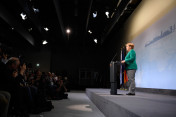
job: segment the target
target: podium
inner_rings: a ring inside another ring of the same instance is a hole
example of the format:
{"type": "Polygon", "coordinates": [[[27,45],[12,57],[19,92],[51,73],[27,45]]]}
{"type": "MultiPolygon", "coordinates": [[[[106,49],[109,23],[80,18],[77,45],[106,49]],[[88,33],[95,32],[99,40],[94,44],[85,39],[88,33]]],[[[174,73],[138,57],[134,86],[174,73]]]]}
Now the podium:
{"type": "Polygon", "coordinates": [[[111,61],[110,66],[110,79],[111,87],[110,94],[113,95],[117,95],[117,69],[119,68],[120,69],[121,62],[115,61],[111,61]]]}

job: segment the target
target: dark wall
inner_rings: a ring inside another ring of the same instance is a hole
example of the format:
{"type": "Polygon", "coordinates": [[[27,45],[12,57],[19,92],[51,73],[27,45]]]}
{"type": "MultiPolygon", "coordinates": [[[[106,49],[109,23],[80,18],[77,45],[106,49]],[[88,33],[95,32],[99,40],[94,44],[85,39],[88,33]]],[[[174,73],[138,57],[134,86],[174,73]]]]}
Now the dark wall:
{"type": "Polygon", "coordinates": [[[40,48],[42,49],[36,50],[29,50],[25,51],[24,55],[25,57],[25,61],[29,62],[27,63],[32,63],[33,67],[33,68],[41,68],[39,69],[43,72],[49,72],[50,70],[50,69],[51,53],[49,49],[44,46],[42,47],[40,48]],[[38,67],[36,65],[36,64],[40,64],[40,66],[38,67]]]}
{"type": "Polygon", "coordinates": [[[72,81],[74,85],[78,85],[79,79],[79,69],[82,68],[94,69],[94,71],[96,71],[100,74],[99,79],[98,85],[93,86],[96,87],[100,87],[105,88],[110,87],[110,77],[109,66],[112,59],[117,52],[117,57],[116,55],[115,60],[120,60],[120,50],[122,41],[119,34],[118,35],[118,30],[114,30],[111,35],[107,38],[103,44],[98,46],[89,46],[83,47],[71,45],[69,46],[63,46],[55,48],[52,49],[51,60],[51,71],[54,72],[58,73],[67,72],[69,73],[71,77],[71,81],[72,81]]]}
{"type": "Polygon", "coordinates": [[[94,47],[84,47],[74,46],[70,45],[72,46],[64,46],[56,48],[55,47],[52,51],[51,62],[51,71],[57,73],[61,73],[66,72],[68,73],[73,84],[78,86],[79,84],[79,69],[84,68],[97,72],[101,74],[103,72],[104,66],[102,63],[103,63],[104,59],[102,56],[102,54],[100,48],[94,47]]]}

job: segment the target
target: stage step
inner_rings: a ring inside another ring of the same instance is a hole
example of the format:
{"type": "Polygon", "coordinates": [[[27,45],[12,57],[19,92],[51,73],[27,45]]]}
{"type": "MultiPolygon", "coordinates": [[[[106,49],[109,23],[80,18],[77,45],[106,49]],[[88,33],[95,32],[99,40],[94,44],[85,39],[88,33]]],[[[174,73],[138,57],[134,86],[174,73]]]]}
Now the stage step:
{"type": "Polygon", "coordinates": [[[87,95],[90,99],[99,109],[106,117],[176,117],[176,96],[172,96],[155,94],[146,93],[140,92],[136,92],[136,95],[134,96],[130,96],[126,95],[127,91],[119,90],[117,91],[118,95],[110,95],[110,89],[96,89],[88,88],[87,87],[86,92],[87,95]]]}

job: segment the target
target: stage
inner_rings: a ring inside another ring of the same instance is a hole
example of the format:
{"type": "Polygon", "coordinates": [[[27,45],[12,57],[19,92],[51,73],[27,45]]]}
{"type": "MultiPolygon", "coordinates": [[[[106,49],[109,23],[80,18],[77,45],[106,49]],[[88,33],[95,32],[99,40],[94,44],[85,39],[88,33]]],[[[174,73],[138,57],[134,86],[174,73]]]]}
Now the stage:
{"type": "Polygon", "coordinates": [[[117,90],[117,95],[110,95],[110,89],[98,89],[88,88],[87,87],[86,92],[87,95],[90,99],[99,109],[106,117],[176,117],[176,96],[172,96],[166,95],[156,94],[140,92],[136,92],[136,95],[134,96],[130,96],[126,95],[127,91],[121,90],[117,90]]]}

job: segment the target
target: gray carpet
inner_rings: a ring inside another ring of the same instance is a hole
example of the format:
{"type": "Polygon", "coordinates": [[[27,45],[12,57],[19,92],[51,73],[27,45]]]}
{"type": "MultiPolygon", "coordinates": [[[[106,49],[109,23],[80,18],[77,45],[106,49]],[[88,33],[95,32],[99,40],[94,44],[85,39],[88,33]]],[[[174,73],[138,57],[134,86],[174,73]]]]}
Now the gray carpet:
{"type": "Polygon", "coordinates": [[[176,96],[163,95],[157,94],[153,94],[141,92],[136,92],[136,95],[134,96],[130,96],[126,95],[127,91],[119,90],[118,91],[118,95],[110,95],[110,89],[96,89],[88,88],[87,87],[86,92],[88,96],[101,111],[102,112],[103,112],[106,117],[176,117],[176,96]]]}
{"type": "Polygon", "coordinates": [[[52,101],[53,105],[54,105],[54,109],[52,111],[48,112],[44,112],[37,115],[30,115],[30,117],[105,117],[100,111],[89,99],[86,95],[85,92],[77,92],[76,91],[68,93],[68,99],[58,100],[52,101]]]}

